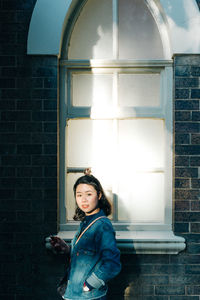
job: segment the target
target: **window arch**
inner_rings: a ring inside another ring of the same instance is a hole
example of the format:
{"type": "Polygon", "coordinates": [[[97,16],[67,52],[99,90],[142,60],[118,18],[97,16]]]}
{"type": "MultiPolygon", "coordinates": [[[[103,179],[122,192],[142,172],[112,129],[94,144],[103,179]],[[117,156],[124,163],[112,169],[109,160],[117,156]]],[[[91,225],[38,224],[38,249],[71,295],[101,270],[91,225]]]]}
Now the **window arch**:
{"type": "MultiPolygon", "coordinates": [[[[161,35],[163,43],[165,43],[164,49],[167,54],[166,58],[171,58],[176,53],[188,53],[192,54],[199,53],[200,49],[199,20],[199,9],[197,3],[198,0],[192,0],[184,2],[184,6],[180,7],[179,2],[172,0],[160,0],[160,2],[153,0],[148,0],[149,6],[153,9],[156,22],[157,22],[159,30],[161,29],[161,35]],[[171,52],[169,53],[170,49],[168,49],[168,36],[169,34],[171,45],[171,52]],[[166,26],[168,30],[166,32],[166,26]]],[[[62,0],[58,1],[50,0],[37,0],[34,9],[31,19],[28,35],[27,44],[27,54],[36,55],[56,55],[60,56],[63,34],[66,28],[66,24],[68,24],[73,17],[74,13],[74,8],[77,4],[81,5],[83,0],[67,0],[69,1],[62,0]]]]}
{"type": "MultiPolygon", "coordinates": [[[[162,231],[170,235],[165,239],[175,241],[172,232],[172,151],[173,147],[172,138],[172,61],[168,59],[170,46],[164,21],[153,1],[149,0],[101,0],[82,1],[80,6],[76,6],[71,23],[67,26],[63,42],[60,63],[60,99],[61,103],[60,116],[60,225],[61,231],[73,229],[75,225],[72,219],[75,206],[72,190],[73,183],[85,168],[91,167],[94,175],[100,179],[113,205],[112,221],[117,231],[162,231]]],[[[184,240],[179,240],[182,248],[184,240]]]]}
{"type": "Polygon", "coordinates": [[[100,1],[94,0],[85,0],[76,8],[76,12],[72,22],[69,25],[67,30],[68,34],[65,36],[62,48],[62,58],[65,59],[150,59],[170,59],[170,46],[166,24],[166,21],[159,11],[153,0],[148,0],[127,0],[125,6],[123,0],[104,0],[100,1]]]}

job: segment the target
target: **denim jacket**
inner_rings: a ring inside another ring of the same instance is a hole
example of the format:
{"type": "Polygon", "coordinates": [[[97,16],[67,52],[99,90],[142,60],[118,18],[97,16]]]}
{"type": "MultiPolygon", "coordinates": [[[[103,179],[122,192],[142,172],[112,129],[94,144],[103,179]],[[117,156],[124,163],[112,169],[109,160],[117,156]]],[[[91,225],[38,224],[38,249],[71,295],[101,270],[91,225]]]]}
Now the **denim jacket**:
{"type": "MultiPolygon", "coordinates": [[[[116,276],[121,271],[120,256],[120,252],[116,246],[115,233],[109,218],[101,218],[94,223],[81,237],[76,245],[76,241],[83,226],[83,222],[81,222],[79,229],[72,242],[71,253],[70,271],[69,274],[67,288],[63,298],[72,300],[89,299],[97,299],[107,294],[107,281],[116,276]],[[83,291],[83,286],[86,281],[93,289],[87,292],[83,291]]],[[[101,216],[105,216],[102,210],[99,213],[95,214],[94,220],[95,219],[101,216]]],[[[89,222],[90,224],[93,220],[92,218],[89,222]]]]}

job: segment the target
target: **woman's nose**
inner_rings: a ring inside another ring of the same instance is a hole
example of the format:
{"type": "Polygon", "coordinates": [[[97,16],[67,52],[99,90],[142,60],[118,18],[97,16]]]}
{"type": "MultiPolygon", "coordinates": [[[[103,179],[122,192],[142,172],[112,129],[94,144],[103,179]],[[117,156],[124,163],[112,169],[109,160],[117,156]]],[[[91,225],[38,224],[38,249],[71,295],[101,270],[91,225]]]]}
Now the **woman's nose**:
{"type": "Polygon", "coordinates": [[[87,201],[87,197],[83,195],[82,200],[82,202],[86,202],[87,201]]]}

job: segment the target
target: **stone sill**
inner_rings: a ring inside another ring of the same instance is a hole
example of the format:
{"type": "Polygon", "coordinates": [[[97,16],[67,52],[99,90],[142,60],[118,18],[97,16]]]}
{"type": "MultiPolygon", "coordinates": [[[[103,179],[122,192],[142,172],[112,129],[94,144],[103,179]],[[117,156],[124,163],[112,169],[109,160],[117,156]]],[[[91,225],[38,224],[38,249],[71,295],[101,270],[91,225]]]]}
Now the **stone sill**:
{"type": "MultiPolygon", "coordinates": [[[[123,254],[127,253],[128,254],[178,254],[179,252],[184,250],[186,246],[184,237],[175,236],[172,231],[116,231],[116,236],[117,244],[119,248],[123,254]]],[[[63,239],[67,242],[70,243],[72,239],[76,232],[77,231],[61,231],[56,235],[63,239]]],[[[49,236],[46,239],[46,248],[51,249],[49,241],[49,236]]]]}

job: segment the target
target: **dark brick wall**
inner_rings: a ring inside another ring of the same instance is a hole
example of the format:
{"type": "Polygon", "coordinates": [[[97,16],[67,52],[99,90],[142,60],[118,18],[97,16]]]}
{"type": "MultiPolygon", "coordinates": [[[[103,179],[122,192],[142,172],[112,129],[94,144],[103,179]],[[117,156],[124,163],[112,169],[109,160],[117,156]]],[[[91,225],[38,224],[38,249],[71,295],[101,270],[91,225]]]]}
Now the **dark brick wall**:
{"type": "Polygon", "coordinates": [[[199,206],[200,195],[199,191],[200,185],[200,122],[199,102],[200,96],[200,55],[183,56],[175,56],[175,125],[175,188],[176,186],[175,195],[175,231],[184,233],[184,234],[189,243],[191,241],[192,245],[188,244],[188,251],[192,248],[199,247],[198,242],[200,236],[198,235],[200,218],[200,204],[199,206]]]}
{"type": "MultiPolygon", "coordinates": [[[[64,258],[55,256],[47,251],[44,246],[44,238],[57,230],[57,75],[57,68],[58,62],[56,57],[26,56],[27,35],[30,19],[36,0],[0,0],[0,20],[1,24],[0,47],[0,208],[0,249],[1,253],[0,260],[1,281],[0,300],[53,300],[60,299],[56,292],[56,284],[64,269],[64,258]]],[[[123,268],[121,274],[110,283],[109,299],[116,300],[153,300],[200,300],[200,210],[199,177],[200,171],[199,116],[200,80],[200,55],[176,55],[174,59],[174,109],[175,162],[174,179],[175,183],[174,204],[174,227],[177,234],[185,237],[187,241],[187,249],[178,255],[122,255],[123,268]]]]}
{"type": "Polygon", "coordinates": [[[1,240],[0,247],[1,254],[0,259],[1,285],[0,299],[7,300],[42,299],[43,295],[47,295],[46,299],[56,299],[54,283],[55,279],[49,275],[56,260],[47,255],[44,245],[44,238],[51,233],[55,233],[57,226],[56,218],[57,198],[57,57],[26,56],[26,49],[28,29],[35,1],[25,0],[6,0],[0,2],[0,19],[1,23],[0,48],[0,208],[0,236],[1,240]]]}

